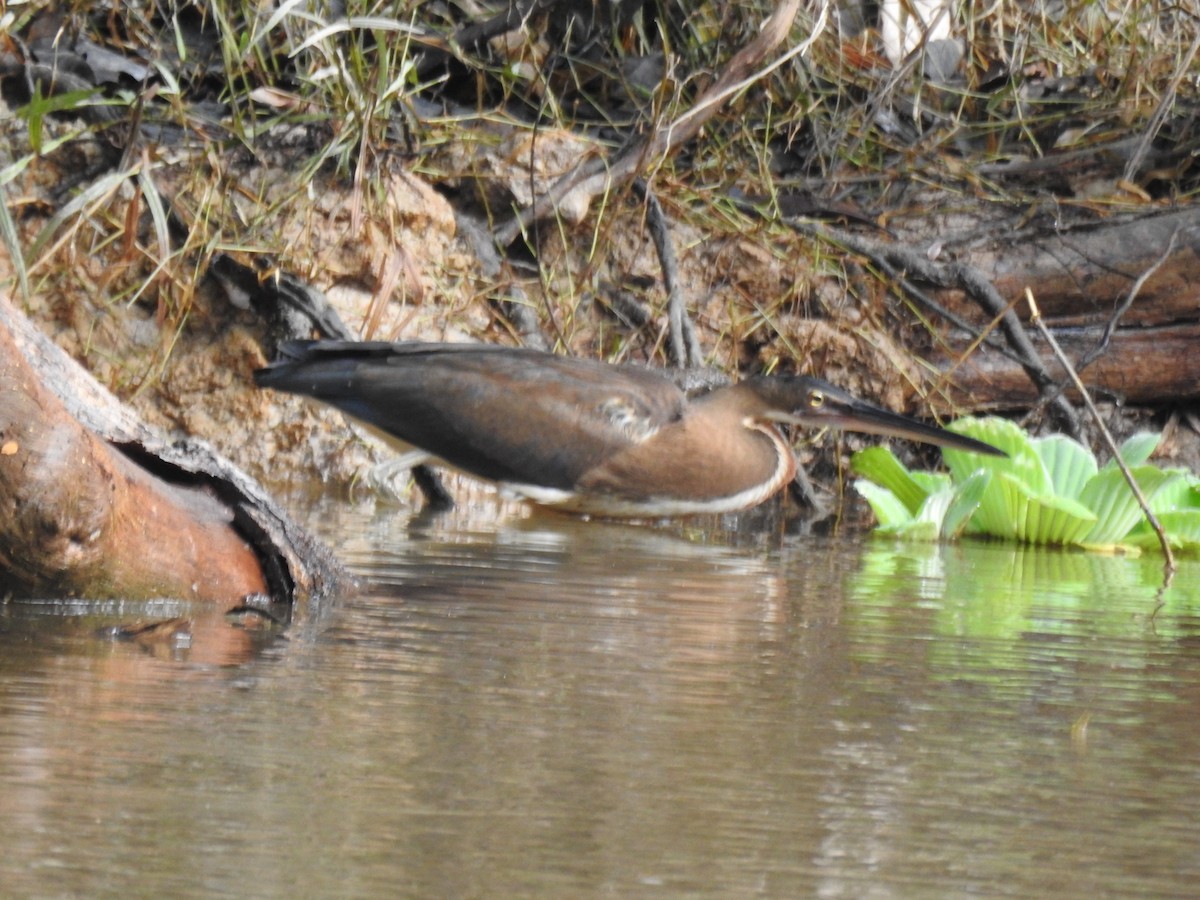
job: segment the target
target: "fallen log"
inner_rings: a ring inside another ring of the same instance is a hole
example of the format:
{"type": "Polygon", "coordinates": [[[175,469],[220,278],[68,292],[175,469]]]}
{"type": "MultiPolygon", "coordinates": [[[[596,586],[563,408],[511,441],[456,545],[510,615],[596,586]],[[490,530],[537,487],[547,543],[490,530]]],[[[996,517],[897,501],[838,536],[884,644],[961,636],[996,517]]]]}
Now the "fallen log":
{"type": "MultiPolygon", "coordinates": [[[[1151,406],[1200,399],[1200,321],[1159,327],[1118,329],[1113,335],[1108,350],[1079,375],[1094,397],[1119,399],[1130,404],[1151,406]]],[[[1038,392],[1020,365],[996,351],[980,349],[960,366],[943,365],[948,376],[942,397],[952,405],[942,408],[944,412],[1025,409],[1038,401],[1038,392]]],[[[1053,333],[1070,359],[1080,360],[1096,346],[1101,328],[1055,328],[1053,333]]],[[[1067,383],[1067,375],[1045,342],[1036,336],[1030,336],[1048,374],[1058,383],[1067,383]]],[[[1074,389],[1066,389],[1068,398],[1079,400],[1074,389]]],[[[930,396],[936,407],[940,403],[936,393],[930,396]]]]}
{"type": "Polygon", "coordinates": [[[142,599],[165,597],[237,605],[258,594],[292,610],[332,593],[347,582],[343,571],[324,548],[288,517],[255,482],[200,441],[169,441],[153,432],[23,316],[6,298],[0,295],[0,590],[24,596],[142,599]]]}
{"type": "MultiPolygon", "coordinates": [[[[1161,262],[1139,290],[1136,301],[1122,317],[1122,325],[1133,328],[1160,325],[1171,322],[1200,320],[1200,208],[1190,207],[1127,220],[1101,221],[1059,232],[1040,231],[1000,240],[986,246],[960,251],[960,257],[986,276],[1005,299],[1018,301],[1017,309],[1025,320],[1029,313],[1021,299],[1027,286],[1033,289],[1045,320],[1058,326],[1104,325],[1142,273],[1161,262]]],[[[962,290],[937,292],[949,309],[980,322],[987,320],[962,290]]]]}
{"type": "MultiPolygon", "coordinates": [[[[1200,398],[1200,267],[1200,209],[1178,209],[1133,220],[1096,223],[1061,233],[1044,233],[992,246],[958,251],[959,258],[989,282],[1025,325],[1030,314],[1023,297],[1027,288],[1033,291],[1046,323],[1072,361],[1086,387],[1096,395],[1139,405],[1171,404],[1200,398]]],[[[1038,392],[1024,369],[992,343],[971,349],[975,336],[950,328],[944,333],[946,353],[938,362],[949,382],[943,395],[961,411],[1020,409],[1037,402],[1038,392]]],[[[987,316],[963,290],[944,288],[932,292],[947,309],[980,330],[987,327],[987,316]]],[[[1030,334],[1030,341],[1048,377],[1063,386],[1067,376],[1042,339],[1030,334]]]]}

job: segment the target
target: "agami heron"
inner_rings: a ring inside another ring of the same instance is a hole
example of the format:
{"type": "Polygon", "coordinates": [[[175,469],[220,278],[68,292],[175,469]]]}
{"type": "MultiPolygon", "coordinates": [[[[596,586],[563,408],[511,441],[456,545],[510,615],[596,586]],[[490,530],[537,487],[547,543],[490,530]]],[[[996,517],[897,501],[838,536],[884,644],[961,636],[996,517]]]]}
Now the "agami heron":
{"type": "Polygon", "coordinates": [[[257,385],[319,399],[393,439],[456,469],[498,484],[503,493],[564,511],[608,517],[663,517],[736,511],[757,505],[780,491],[796,474],[795,454],[778,425],[827,426],[918,441],[980,453],[1004,455],[991,446],[870,404],[823,380],[801,375],[756,376],[691,398],[665,375],[649,369],[560,356],[535,350],[471,344],[298,341],[281,346],[281,359],[254,373],[257,385]]]}

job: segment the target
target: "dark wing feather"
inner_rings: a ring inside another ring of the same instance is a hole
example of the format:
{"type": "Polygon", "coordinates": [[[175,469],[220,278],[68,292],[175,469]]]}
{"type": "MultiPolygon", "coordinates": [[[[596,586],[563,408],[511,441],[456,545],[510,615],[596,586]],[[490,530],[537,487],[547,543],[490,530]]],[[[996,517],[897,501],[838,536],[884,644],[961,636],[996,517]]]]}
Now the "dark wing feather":
{"type": "Polygon", "coordinates": [[[537,351],[465,344],[319,342],[291,342],[280,349],[285,358],[254,374],[258,385],[315,397],[440,458],[462,470],[487,479],[569,490],[589,470],[659,427],[681,418],[687,400],[677,386],[653,371],[558,356],[537,351]]]}

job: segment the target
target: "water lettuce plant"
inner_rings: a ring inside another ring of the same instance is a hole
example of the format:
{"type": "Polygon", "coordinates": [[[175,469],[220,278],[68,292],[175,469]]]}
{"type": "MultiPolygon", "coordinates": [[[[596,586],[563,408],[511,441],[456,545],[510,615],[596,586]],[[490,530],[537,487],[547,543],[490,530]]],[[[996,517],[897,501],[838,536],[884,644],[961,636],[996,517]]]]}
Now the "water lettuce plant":
{"type": "MultiPolygon", "coordinates": [[[[1008,453],[1007,459],[948,449],[942,451],[949,473],[910,471],[886,448],[875,447],[854,454],[851,468],[861,477],[854,486],[870,505],[879,523],[878,531],[913,540],[954,540],[964,534],[977,534],[1035,544],[1075,545],[1093,549],[1140,549],[1160,546],[1115,460],[1100,467],[1090,449],[1063,435],[1032,438],[1014,423],[998,418],[967,418],[951,424],[950,429],[992,444],[1008,453]]],[[[1200,479],[1184,468],[1161,468],[1147,462],[1161,436],[1141,432],[1127,440],[1119,451],[1175,549],[1200,550],[1200,479]]]]}

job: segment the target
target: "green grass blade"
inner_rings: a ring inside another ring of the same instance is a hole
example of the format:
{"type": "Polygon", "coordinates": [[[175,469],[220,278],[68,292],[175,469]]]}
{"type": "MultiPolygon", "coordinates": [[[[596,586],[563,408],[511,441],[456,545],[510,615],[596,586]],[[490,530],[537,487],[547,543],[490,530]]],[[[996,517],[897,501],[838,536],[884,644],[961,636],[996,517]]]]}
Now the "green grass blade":
{"type": "Polygon", "coordinates": [[[102,202],[107,195],[116,191],[127,177],[126,172],[111,172],[93,182],[89,186],[66,203],[59,207],[52,217],[44,224],[26,252],[26,259],[31,260],[37,259],[43,249],[55,236],[62,225],[70,221],[92,204],[102,202]]]}
{"type": "Polygon", "coordinates": [[[165,205],[153,179],[145,169],[139,169],[137,174],[138,182],[151,214],[155,229],[160,255],[160,262],[166,261],[171,255],[170,230],[165,205]]]}
{"type": "Polygon", "coordinates": [[[0,242],[8,251],[10,260],[16,274],[22,298],[28,300],[30,296],[30,291],[28,279],[28,272],[24,256],[21,250],[18,231],[9,211],[5,189],[0,183],[0,242]]]}

